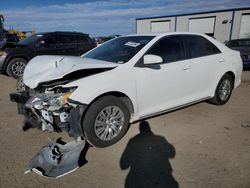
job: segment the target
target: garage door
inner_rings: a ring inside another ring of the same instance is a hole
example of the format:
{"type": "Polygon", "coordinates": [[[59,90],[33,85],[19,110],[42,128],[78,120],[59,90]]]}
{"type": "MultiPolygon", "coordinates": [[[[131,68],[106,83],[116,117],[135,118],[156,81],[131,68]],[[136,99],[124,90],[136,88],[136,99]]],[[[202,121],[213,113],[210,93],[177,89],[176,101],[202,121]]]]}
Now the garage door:
{"type": "Polygon", "coordinates": [[[151,32],[157,32],[155,33],[164,32],[169,32],[170,30],[170,22],[169,20],[167,21],[155,21],[151,22],[151,32]]]}
{"type": "Polygon", "coordinates": [[[189,19],[189,31],[191,32],[204,33],[209,35],[212,36],[214,35],[215,18],[216,17],[210,17],[208,18],[197,18],[189,19]]]}
{"type": "Polygon", "coordinates": [[[245,14],[247,15],[242,15],[241,22],[240,31],[239,38],[250,38],[250,14],[245,14]]]}

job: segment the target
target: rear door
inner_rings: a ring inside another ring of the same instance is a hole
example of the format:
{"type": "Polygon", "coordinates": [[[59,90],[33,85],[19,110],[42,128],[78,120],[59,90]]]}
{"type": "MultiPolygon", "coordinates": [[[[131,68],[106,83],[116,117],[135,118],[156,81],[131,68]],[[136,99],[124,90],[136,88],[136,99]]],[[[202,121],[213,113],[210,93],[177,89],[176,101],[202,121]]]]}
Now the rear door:
{"type": "Polygon", "coordinates": [[[59,34],[59,38],[58,53],[61,55],[72,55],[77,56],[78,54],[76,38],[76,35],[72,34],[65,34],[61,33],[63,34],[59,34]]]}
{"type": "Polygon", "coordinates": [[[214,86],[218,78],[218,74],[220,74],[222,68],[226,61],[223,57],[223,55],[220,51],[215,45],[205,38],[201,36],[197,35],[183,35],[185,47],[189,51],[188,59],[189,57],[189,62],[186,67],[184,75],[184,78],[187,83],[187,101],[192,102],[207,97],[211,94],[211,90],[217,86],[214,86]]]}

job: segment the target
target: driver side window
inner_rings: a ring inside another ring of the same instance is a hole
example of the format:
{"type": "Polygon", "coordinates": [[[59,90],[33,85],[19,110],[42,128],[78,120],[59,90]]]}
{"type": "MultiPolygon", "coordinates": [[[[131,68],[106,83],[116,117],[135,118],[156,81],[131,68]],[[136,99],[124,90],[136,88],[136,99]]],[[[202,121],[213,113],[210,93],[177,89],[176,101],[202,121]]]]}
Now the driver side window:
{"type": "Polygon", "coordinates": [[[169,63],[177,61],[180,61],[185,59],[185,54],[183,45],[182,40],[180,36],[172,36],[170,37],[166,37],[157,42],[147,53],[147,54],[151,54],[161,56],[163,60],[163,63],[169,63]]]}

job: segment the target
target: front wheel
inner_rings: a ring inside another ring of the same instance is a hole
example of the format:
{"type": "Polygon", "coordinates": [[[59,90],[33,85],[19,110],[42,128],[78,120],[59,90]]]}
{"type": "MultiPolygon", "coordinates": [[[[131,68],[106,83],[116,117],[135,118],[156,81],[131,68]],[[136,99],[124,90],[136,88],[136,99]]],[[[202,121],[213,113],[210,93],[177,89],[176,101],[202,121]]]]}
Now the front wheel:
{"type": "Polygon", "coordinates": [[[11,60],[8,64],[6,70],[7,74],[11,77],[17,79],[22,76],[23,73],[26,65],[27,63],[27,61],[21,58],[15,58],[11,60]]]}
{"type": "Polygon", "coordinates": [[[233,88],[233,79],[230,75],[226,74],[221,78],[221,79],[218,84],[216,89],[214,97],[211,99],[210,100],[213,104],[220,105],[222,105],[228,102],[229,98],[230,99],[233,88]]]}
{"type": "Polygon", "coordinates": [[[88,109],[83,119],[82,127],[84,134],[89,142],[93,145],[101,148],[110,146],[119,141],[125,134],[128,129],[129,125],[130,113],[126,105],[123,101],[116,97],[112,96],[104,96],[93,103],[88,109]]]}

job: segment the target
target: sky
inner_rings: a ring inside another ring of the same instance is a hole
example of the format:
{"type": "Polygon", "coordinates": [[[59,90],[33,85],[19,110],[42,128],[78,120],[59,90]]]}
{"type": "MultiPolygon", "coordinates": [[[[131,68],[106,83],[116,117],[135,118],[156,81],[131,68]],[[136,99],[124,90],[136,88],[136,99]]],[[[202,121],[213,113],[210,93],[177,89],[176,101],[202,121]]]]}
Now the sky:
{"type": "Polygon", "coordinates": [[[168,15],[199,12],[225,9],[246,7],[250,7],[250,0],[194,0],[190,1],[186,0],[127,0],[128,1],[120,0],[49,0],[0,0],[0,14],[3,14],[5,18],[5,29],[13,28],[22,31],[26,31],[35,30],[36,32],[59,31],[77,31],[90,34],[92,36],[102,36],[115,34],[119,34],[121,35],[135,33],[136,31],[136,18],[168,15]]]}

